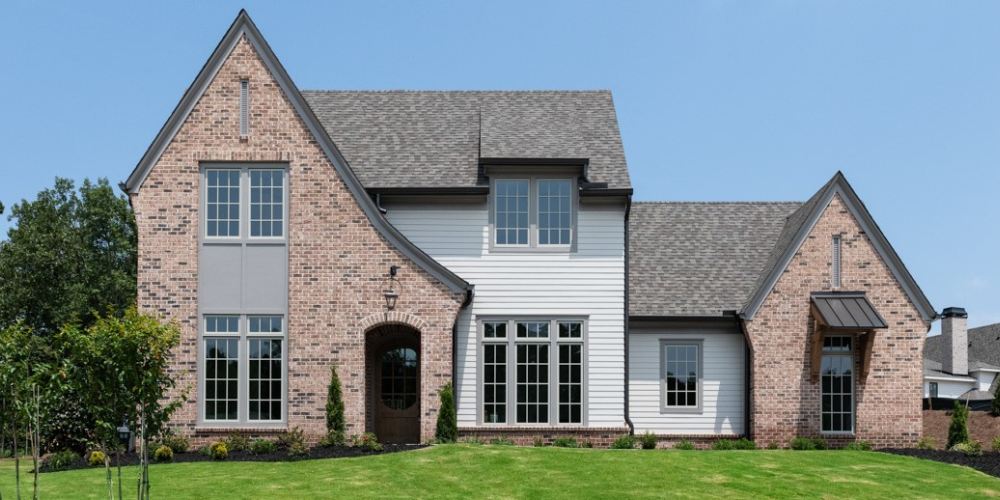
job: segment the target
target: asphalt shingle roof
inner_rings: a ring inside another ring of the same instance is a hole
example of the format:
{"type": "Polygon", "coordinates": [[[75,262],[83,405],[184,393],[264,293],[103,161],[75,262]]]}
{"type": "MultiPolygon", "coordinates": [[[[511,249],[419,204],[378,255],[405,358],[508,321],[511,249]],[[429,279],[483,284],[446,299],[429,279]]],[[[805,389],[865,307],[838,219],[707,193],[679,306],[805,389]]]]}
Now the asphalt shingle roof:
{"type": "Polygon", "coordinates": [[[479,158],[589,158],[588,181],[608,183],[609,188],[629,188],[630,183],[612,97],[609,91],[314,91],[300,92],[365,187],[469,187],[483,184],[479,166],[479,158]]]}
{"type": "MultiPolygon", "coordinates": [[[[981,369],[987,369],[1000,370],[1000,323],[968,329],[969,344],[968,351],[970,371],[981,369]]],[[[925,340],[924,349],[924,375],[955,376],[942,370],[943,360],[948,356],[943,335],[936,335],[925,340]]],[[[991,399],[994,392],[1000,382],[1000,377],[996,377],[988,391],[971,390],[962,396],[963,399],[967,398],[972,400],[991,399]]]]}
{"type": "Polygon", "coordinates": [[[629,261],[629,314],[635,316],[719,316],[725,310],[739,310],[752,292],[786,224],[786,220],[803,205],[798,202],[728,202],[710,203],[660,202],[634,202],[630,216],[629,261]]]}

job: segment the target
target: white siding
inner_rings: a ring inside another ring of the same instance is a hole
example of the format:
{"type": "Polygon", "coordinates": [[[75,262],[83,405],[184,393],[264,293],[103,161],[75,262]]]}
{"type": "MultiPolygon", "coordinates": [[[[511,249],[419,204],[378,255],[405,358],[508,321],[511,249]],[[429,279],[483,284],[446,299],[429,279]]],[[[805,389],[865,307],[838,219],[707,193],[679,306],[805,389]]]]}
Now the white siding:
{"type": "Polygon", "coordinates": [[[930,397],[930,383],[935,381],[938,385],[938,398],[956,399],[968,391],[976,388],[975,382],[953,381],[928,380],[924,382],[924,397],[930,397]]]}
{"type": "Polygon", "coordinates": [[[745,343],[742,335],[724,330],[693,327],[673,329],[640,329],[632,326],[629,338],[629,414],[637,433],[649,431],[659,434],[694,435],[717,434],[744,434],[745,392],[745,343]],[[703,340],[702,367],[703,408],[701,413],[661,413],[660,377],[661,373],[660,340],[703,340]]]}
{"type": "Polygon", "coordinates": [[[988,391],[994,379],[997,374],[992,372],[978,371],[974,372],[978,382],[978,390],[983,391],[988,391]]]}
{"type": "Polygon", "coordinates": [[[593,427],[624,426],[624,206],[580,204],[577,222],[577,250],[573,252],[491,252],[489,248],[489,217],[486,203],[426,206],[387,204],[387,219],[408,238],[431,256],[476,287],[471,309],[460,314],[457,327],[456,407],[460,427],[477,425],[477,356],[476,321],[478,317],[515,317],[522,315],[553,317],[588,317],[588,346],[585,425],[593,427]]]}

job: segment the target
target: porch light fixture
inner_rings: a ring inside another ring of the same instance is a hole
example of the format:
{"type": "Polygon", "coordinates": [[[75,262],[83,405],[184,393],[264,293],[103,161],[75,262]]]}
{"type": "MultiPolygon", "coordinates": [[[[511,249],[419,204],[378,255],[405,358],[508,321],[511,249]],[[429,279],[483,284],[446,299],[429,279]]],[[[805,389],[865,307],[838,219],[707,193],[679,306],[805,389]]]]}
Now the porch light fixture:
{"type": "Polygon", "coordinates": [[[388,283],[388,289],[383,289],[383,294],[386,301],[387,310],[393,310],[399,295],[395,290],[395,286],[398,282],[395,277],[399,268],[399,266],[392,265],[390,268],[388,283]]]}
{"type": "Polygon", "coordinates": [[[120,441],[122,445],[128,448],[131,432],[127,424],[127,421],[123,420],[123,422],[121,426],[117,428],[118,436],[120,441]]]}

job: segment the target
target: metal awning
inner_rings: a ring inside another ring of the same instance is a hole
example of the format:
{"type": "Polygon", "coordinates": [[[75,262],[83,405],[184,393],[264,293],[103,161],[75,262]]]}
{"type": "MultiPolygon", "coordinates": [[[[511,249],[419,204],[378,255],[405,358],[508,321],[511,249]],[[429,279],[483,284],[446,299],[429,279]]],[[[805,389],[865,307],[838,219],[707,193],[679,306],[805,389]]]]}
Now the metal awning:
{"type": "Polygon", "coordinates": [[[811,301],[818,315],[817,319],[829,330],[865,331],[888,328],[888,325],[868,300],[864,292],[823,292],[811,294],[811,301]]]}

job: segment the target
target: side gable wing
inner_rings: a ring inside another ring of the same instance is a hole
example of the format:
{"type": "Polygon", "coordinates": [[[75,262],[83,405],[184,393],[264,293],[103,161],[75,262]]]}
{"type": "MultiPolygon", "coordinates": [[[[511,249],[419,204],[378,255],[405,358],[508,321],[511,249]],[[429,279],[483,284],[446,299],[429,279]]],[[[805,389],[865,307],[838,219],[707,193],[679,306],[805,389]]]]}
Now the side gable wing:
{"type": "Polygon", "coordinates": [[[741,316],[748,321],[752,319],[787,267],[835,195],[839,195],[893,275],[909,298],[915,305],[924,320],[929,321],[936,318],[936,312],[861,200],[840,171],[798,210],[790,216],[762,273],[741,312],[741,316]]]}
{"type": "Polygon", "coordinates": [[[120,184],[121,189],[130,195],[137,194],[145,180],[181,127],[240,39],[245,35],[260,56],[267,68],[340,176],[367,217],[382,236],[407,257],[444,284],[454,293],[472,293],[472,286],[422,251],[387,221],[374,202],[366,193],[361,183],[311,109],[245,10],[241,10],[235,21],[224,36],[146,152],[126,181],[120,184]]]}

